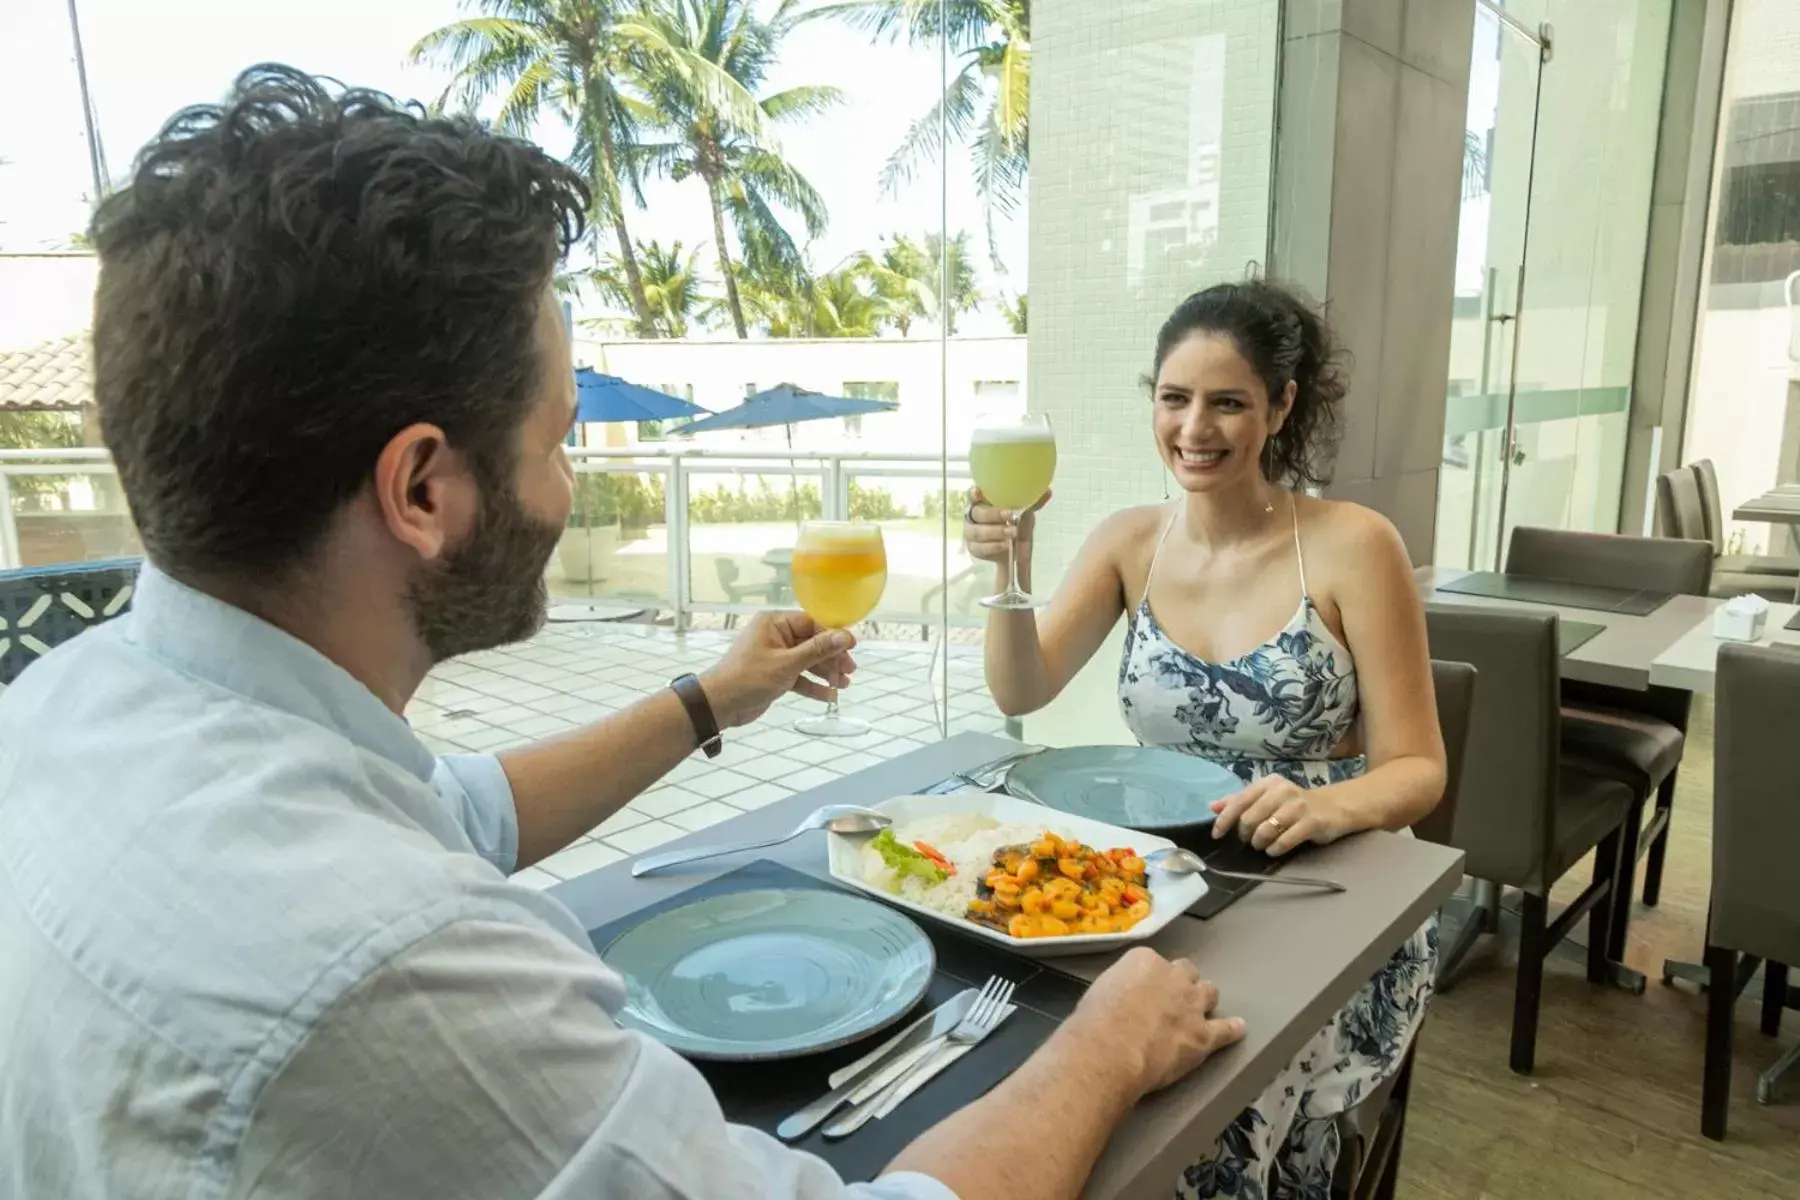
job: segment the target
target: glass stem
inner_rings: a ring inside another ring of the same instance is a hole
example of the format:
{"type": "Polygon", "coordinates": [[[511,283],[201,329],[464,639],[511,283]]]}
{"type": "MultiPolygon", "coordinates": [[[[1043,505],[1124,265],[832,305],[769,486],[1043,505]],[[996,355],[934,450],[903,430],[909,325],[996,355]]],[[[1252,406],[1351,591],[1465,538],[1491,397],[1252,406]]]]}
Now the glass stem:
{"type": "Polygon", "coordinates": [[[1020,594],[1021,590],[1017,569],[1016,542],[1018,522],[1018,514],[1009,512],[1006,519],[1010,534],[1007,542],[1008,556],[1008,582],[1005,592],[1010,595],[1020,594]]]}

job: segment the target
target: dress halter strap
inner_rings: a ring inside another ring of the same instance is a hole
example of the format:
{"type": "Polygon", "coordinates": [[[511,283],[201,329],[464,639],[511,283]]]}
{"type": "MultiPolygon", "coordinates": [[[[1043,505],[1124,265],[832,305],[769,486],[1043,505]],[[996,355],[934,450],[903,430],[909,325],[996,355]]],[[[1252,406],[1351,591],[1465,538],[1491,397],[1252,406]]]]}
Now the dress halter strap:
{"type": "Polygon", "coordinates": [[[1297,495],[1290,492],[1290,509],[1292,516],[1294,541],[1299,575],[1303,600],[1310,599],[1310,592],[1306,581],[1298,515],[1297,495]]]}
{"type": "Polygon", "coordinates": [[[1141,603],[1147,604],[1156,567],[1161,551],[1174,524],[1181,511],[1181,506],[1179,502],[1171,507],[1170,513],[1159,536],[1147,571],[1141,603]]]}

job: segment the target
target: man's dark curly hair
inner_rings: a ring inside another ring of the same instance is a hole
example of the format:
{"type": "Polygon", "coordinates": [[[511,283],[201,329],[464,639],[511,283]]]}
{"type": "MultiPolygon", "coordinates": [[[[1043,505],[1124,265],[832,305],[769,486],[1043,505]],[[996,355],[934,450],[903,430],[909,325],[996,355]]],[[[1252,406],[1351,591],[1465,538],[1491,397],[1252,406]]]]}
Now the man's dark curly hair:
{"type": "Polygon", "coordinates": [[[1270,402],[1278,405],[1289,380],[1297,384],[1293,409],[1265,451],[1265,468],[1272,483],[1298,488],[1329,483],[1340,432],[1342,403],[1347,390],[1340,353],[1324,316],[1298,291],[1266,280],[1256,279],[1219,284],[1189,296],[1178,305],[1158,333],[1150,382],[1152,386],[1173,347],[1194,333],[1209,332],[1229,336],[1264,384],[1270,402]]]}
{"type": "Polygon", "coordinates": [[[99,206],[90,233],[102,263],[94,319],[95,387],[101,422],[147,552],[164,570],[191,577],[268,581],[298,565],[317,545],[337,511],[366,484],[382,447],[400,430],[420,421],[437,425],[488,485],[509,486],[519,430],[541,379],[534,329],[557,263],[580,232],[589,196],[577,174],[528,142],[497,136],[470,120],[439,118],[370,90],[347,90],[286,66],[261,64],[241,74],[222,104],[190,107],[175,115],[139,154],[130,184],[99,206]]]}

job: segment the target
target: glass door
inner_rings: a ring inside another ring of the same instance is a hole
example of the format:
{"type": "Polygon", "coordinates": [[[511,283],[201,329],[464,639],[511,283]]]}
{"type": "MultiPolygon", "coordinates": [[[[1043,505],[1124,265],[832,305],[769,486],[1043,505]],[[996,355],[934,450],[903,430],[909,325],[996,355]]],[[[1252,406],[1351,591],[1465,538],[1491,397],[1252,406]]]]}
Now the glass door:
{"type": "Polygon", "coordinates": [[[1498,565],[1511,471],[1521,455],[1514,418],[1542,78],[1547,53],[1543,35],[1515,14],[1483,1],[1477,7],[1465,142],[1444,447],[1434,561],[1443,566],[1489,569],[1498,565]]]}

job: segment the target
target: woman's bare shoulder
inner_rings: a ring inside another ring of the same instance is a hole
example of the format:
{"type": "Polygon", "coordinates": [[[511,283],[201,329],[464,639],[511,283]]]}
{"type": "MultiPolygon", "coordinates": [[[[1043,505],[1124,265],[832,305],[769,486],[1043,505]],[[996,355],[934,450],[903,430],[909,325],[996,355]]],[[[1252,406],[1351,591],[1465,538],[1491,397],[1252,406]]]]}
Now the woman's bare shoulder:
{"type": "Polygon", "coordinates": [[[1144,505],[1120,510],[1108,515],[1095,529],[1091,538],[1094,543],[1105,546],[1114,556],[1129,559],[1141,556],[1161,534],[1170,510],[1167,505],[1144,505]]]}
{"type": "Polygon", "coordinates": [[[1364,575],[1372,564],[1398,563],[1410,567],[1405,546],[1396,528],[1386,516],[1370,508],[1352,502],[1301,496],[1298,501],[1301,533],[1310,565],[1315,559],[1334,574],[1340,570],[1351,576],[1364,575]]]}

